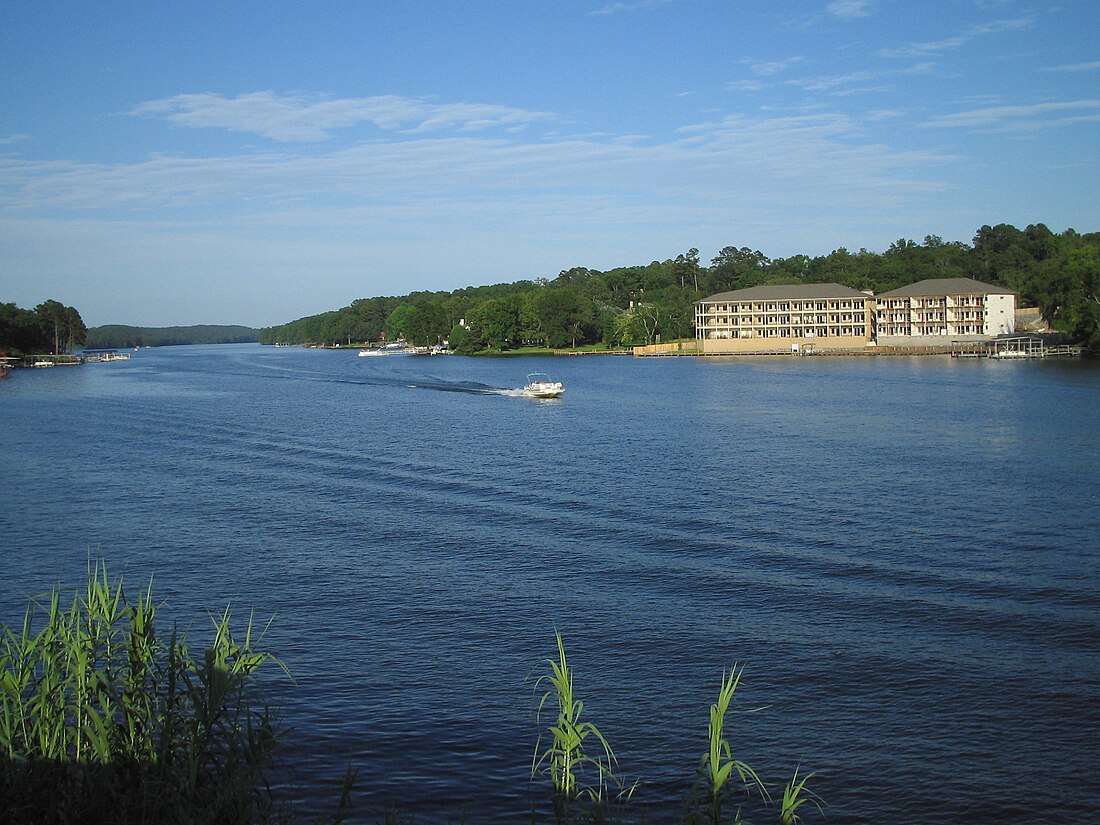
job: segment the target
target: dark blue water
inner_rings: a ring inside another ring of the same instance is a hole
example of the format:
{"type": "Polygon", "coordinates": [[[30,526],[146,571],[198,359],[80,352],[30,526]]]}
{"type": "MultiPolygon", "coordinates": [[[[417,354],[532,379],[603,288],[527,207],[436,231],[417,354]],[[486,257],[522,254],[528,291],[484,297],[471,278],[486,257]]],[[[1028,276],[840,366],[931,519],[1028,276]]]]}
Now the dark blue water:
{"type": "Polygon", "coordinates": [[[361,821],[375,821],[388,804],[408,813],[492,822],[521,821],[543,786],[528,786],[539,693],[534,683],[562,630],[588,716],[602,728],[655,821],[678,809],[705,745],[708,714],[724,668],[743,663],[742,708],[768,707],[730,720],[732,751],[780,789],[797,763],[812,771],[830,823],[1086,822],[1100,806],[1100,367],[1088,362],[1000,363],[939,358],[655,359],[595,357],[553,359],[357,358],[353,352],[226,346],[142,350],[131,361],[21,372],[0,383],[2,616],[18,620],[25,595],[81,580],[88,557],[103,558],[136,587],[154,576],[154,591],[197,638],[205,634],[205,611],[232,605],[273,622],[265,641],[294,672],[295,685],[270,676],[290,734],[283,757],[310,809],[332,807],[347,762],[360,768],[355,804],[361,821]],[[549,371],[568,388],[557,402],[508,395],[533,370],[549,371]]]}

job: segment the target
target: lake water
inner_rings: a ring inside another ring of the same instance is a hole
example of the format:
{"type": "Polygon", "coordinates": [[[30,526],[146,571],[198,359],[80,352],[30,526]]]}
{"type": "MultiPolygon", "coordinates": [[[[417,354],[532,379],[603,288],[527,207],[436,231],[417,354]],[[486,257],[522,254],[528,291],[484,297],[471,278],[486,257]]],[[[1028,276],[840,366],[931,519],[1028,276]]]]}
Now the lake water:
{"type": "Polygon", "coordinates": [[[740,707],[767,709],[729,719],[732,751],[780,789],[797,763],[812,771],[830,823],[1084,822],[1100,809],[1100,364],[1079,361],[1006,363],[940,358],[357,358],[354,352],[242,346],[142,349],[128,361],[20,372],[0,384],[0,458],[5,500],[0,516],[0,617],[13,624],[29,594],[81,582],[88,557],[105,559],[136,588],[154,576],[154,593],[202,638],[207,614],[227,604],[274,620],[265,641],[297,677],[293,686],[269,674],[290,733],[283,754],[309,810],[332,808],[348,761],[360,768],[355,803],[359,821],[374,822],[390,804],[406,813],[487,822],[523,821],[544,786],[528,782],[540,691],[534,684],[562,631],[588,718],[601,726],[654,822],[677,811],[705,747],[708,712],[725,668],[745,664],[740,707]],[[509,393],[535,370],[551,372],[568,390],[559,401],[535,401],[509,393]]]}

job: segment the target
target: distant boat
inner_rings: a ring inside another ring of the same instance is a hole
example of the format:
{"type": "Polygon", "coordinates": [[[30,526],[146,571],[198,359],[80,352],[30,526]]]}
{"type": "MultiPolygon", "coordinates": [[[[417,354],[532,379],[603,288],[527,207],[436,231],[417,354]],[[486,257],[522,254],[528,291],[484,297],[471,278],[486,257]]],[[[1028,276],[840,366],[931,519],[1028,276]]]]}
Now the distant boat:
{"type": "Polygon", "coordinates": [[[388,343],[378,347],[368,347],[359,350],[358,356],[363,357],[400,354],[412,354],[416,352],[416,349],[404,341],[397,341],[388,343]]]}
{"type": "Polygon", "coordinates": [[[55,365],[53,361],[45,360],[44,359],[35,361],[32,366],[36,368],[44,368],[51,367],[55,365]]]}
{"type": "Polygon", "coordinates": [[[530,373],[527,377],[527,382],[522,390],[525,396],[535,398],[554,398],[560,396],[564,391],[564,385],[560,382],[552,381],[546,373],[530,373]]]}

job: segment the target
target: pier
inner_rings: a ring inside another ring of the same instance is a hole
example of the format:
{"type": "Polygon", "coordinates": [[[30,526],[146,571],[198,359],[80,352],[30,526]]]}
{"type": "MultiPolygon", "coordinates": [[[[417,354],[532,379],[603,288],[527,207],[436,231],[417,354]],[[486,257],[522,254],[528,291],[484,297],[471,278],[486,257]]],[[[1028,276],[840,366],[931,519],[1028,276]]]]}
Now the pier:
{"type": "Polygon", "coordinates": [[[130,360],[131,356],[130,352],[120,352],[114,349],[85,349],[83,352],[83,361],[92,363],[130,360]]]}
{"type": "Polygon", "coordinates": [[[1040,338],[1026,336],[977,342],[973,341],[952,341],[951,357],[960,358],[989,358],[1010,360],[1019,359],[1031,359],[1051,357],[1079,357],[1082,353],[1081,347],[1062,344],[1049,346],[1040,338]]]}

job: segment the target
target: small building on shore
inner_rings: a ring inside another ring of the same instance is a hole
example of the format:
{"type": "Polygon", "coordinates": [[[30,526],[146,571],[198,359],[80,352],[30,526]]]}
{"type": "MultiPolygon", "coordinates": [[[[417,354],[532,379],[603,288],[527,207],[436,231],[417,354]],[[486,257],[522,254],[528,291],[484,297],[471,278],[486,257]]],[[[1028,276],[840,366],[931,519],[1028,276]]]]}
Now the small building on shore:
{"type": "Polygon", "coordinates": [[[923,280],[877,296],[876,324],[878,345],[887,346],[941,346],[953,340],[987,340],[1000,336],[1013,334],[1016,330],[1016,295],[1011,290],[967,278],[923,280]]]}
{"type": "Polygon", "coordinates": [[[696,342],[701,354],[737,354],[818,351],[860,349],[872,343],[876,301],[870,294],[835,283],[776,285],[759,286],[716,294],[695,303],[696,342]]]}

